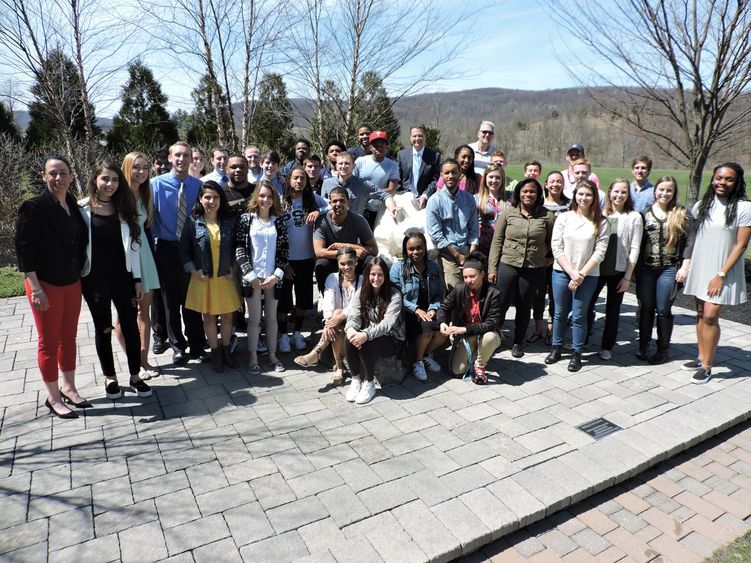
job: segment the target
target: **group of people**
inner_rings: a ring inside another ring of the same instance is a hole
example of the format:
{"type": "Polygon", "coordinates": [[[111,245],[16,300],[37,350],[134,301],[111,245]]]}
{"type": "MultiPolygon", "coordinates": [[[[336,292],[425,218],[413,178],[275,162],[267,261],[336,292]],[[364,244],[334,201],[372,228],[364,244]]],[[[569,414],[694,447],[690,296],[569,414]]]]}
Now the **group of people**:
{"type": "Polygon", "coordinates": [[[410,147],[388,159],[386,134],[364,125],[358,130],[359,147],[349,148],[337,140],[327,144],[325,164],[310,152],[310,142],[302,138],[295,144],[295,158],[282,168],[279,154],[249,145],[241,155],[219,147],[211,151],[212,172],[206,174],[203,153],[179,141],[151,161],[144,153],[130,152],[120,165],[105,161],[94,168],[81,202],[70,195],[71,169],[64,157],[48,157],[40,174],[46,189],[22,204],[17,217],[16,252],[39,335],[39,367],[48,391],[47,407],[56,417],[75,418],[77,409],[91,406],[75,386],[75,337],[82,295],[91,313],[107,399],[122,397],[112,351],[113,332],[126,353],[131,390],[143,397],[153,393],[146,381],[160,374],[147,360],[152,332],[155,354],[171,349],[173,363],[208,362],[216,372],[240,367],[234,352],[237,332],[247,331],[250,376],[262,374],[259,356],[267,351],[269,368],[278,373],[287,369],[277,353],[307,350],[302,328],[306,313],[315,307],[314,277],[320,294],[323,322],[318,345],[293,360],[302,367],[316,366],[329,345],[333,351],[335,385],[352,378],[345,399],[363,405],[375,396],[375,366],[381,358],[409,358],[410,373],[421,382],[442,369],[438,352],[449,347],[448,371],[486,384],[488,363],[502,342],[501,331],[509,307],[515,306],[512,357],[522,358],[525,343],[543,339],[550,343],[547,365],[561,360],[565,331],[572,325],[572,352],[567,369],[578,372],[592,328],[597,295],[607,286],[606,318],[599,356],[608,361],[616,344],[622,296],[635,278],[638,299],[639,359],[658,364],[667,360],[673,322],[671,307],[678,289],[696,297],[698,357],[687,364],[696,383],[709,380],[719,337],[718,319],[722,306],[746,302],[743,257],[751,232],[751,204],[746,199],[743,168],[733,162],[717,166],[703,198],[689,211],[678,205],[678,182],[668,175],[650,184],[651,159],[637,156],[632,165],[633,179],[617,178],[603,193],[580,144],[568,147],[566,170],[549,172],[542,185],[542,163],[529,161],[519,182],[506,177],[504,153],[493,148],[494,124],[482,122],[476,143],[459,146],[450,159],[427,147],[425,126],[410,128],[410,147]],[[391,264],[381,257],[372,231],[380,208],[396,217],[395,192],[412,192],[416,207],[425,209],[425,230],[410,230],[404,235],[401,259],[391,264]],[[649,354],[654,324],[658,329],[656,352],[649,354]],[[546,328],[543,318],[546,302],[551,322],[546,328]],[[438,255],[429,258],[429,239],[438,255]]]}

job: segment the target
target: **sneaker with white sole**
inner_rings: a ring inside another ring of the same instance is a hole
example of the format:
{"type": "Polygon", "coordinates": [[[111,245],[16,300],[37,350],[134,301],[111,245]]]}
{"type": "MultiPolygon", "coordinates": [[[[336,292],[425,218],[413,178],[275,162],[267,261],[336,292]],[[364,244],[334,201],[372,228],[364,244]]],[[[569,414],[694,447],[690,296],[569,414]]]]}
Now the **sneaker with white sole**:
{"type": "Polygon", "coordinates": [[[362,386],[355,399],[355,403],[360,405],[368,403],[372,400],[376,393],[375,385],[373,381],[367,381],[362,384],[362,386]]]}
{"type": "Polygon", "coordinates": [[[307,344],[304,337],[299,331],[295,331],[292,336],[292,342],[294,347],[296,351],[301,351],[307,349],[307,344]]]}
{"type": "Polygon", "coordinates": [[[427,380],[427,375],[423,361],[416,361],[413,365],[412,373],[416,380],[423,382],[427,380]]]}
{"type": "Polygon", "coordinates": [[[681,365],[681,369],[685,371],[693,371],[697,370],[703,366],[700,359],[696,358],[685,363],[681,365]]]}
{"type": "Polygon", "coordinates": [[[441,367],[439,363],[435,360],[431,354],[425,357],[423,361],[426,368],[432,373],[438,373],[441,371],[441,367]]]}
{"type": "Polygon", "coordinates": [[[698,384],[702,384],[706,383],[710,380],[712,376],[711,372],[711,368],[707,368],[702,366],[697,369],[693,375],[691,379],[692,383],[698,384]]]}
{"type": "Polygon", "coordinates": [[[289,334],[284,334],[279,338],[278,345],[278,351],[282,353],[291,353],[291,343],[289,334]]]}
{"type": "Polygon", "coordinates": [[[600,358],[606,361],[611,360],[612,358],[612,354],[610,350],[608,350],[603,349],[600,353],[600,358]]]}
{"type": "Polygon", "coordinates": [[[353,403],[356,399],[362,387],[362,383],[360,379],[356,379],[352,378],[350,386],[345,396],[346,400],[353,403]]]}

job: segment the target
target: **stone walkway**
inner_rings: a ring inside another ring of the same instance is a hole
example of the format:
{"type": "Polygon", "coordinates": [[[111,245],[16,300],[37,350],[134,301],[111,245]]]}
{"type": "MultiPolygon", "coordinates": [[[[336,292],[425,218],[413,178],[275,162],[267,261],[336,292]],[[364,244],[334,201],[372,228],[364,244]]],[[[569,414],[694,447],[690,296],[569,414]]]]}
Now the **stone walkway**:
{"type": "Polygon", "coordinates": [[[554,515],[494,542],[462,560],[464,563],[530,561],[588,562],[593,561],[671,561],[683,563],[699,562],[727,543],[751,530],[751,423],[747,421],[645,472],[554,515]]]}
{"type": "MultiPolygon", "coordinates": [[[[489,367],[498,374],[486,388],[443,377],[422,385],[409,377],[401,386],[384,389],[368,406],[346,403],[342,389],[327,389],[328,373],[296,371],[251,379],[239,370],[218,375],[199,365],[176,369],[166,365],[164,376],[153,381],[154,397],[139,400],[132,392],[116,403],[103,398],[103,383],[94,350],[90,317],[84,309],[79,328],[79,388],[96,406],[75,422],[53,419],[46,411],[36,364],[36,338],[27,304],[23,299],[0,300],[0,514],[0,558],[13,561],[68,560],[222,560],[407,561],[446,560],[471,552],[514,531],[535,551],[542,528],[523,528],[568,508],[589,528],[557,522],[548,535],[602,537],[610,543],[598,555],[614,548],[640,560],[620,543],[624,529],[640,532],[638,518],[665,532],[642,514],[651,510],[633,500],[633,476],[751,417],[751,382],[743,372],[751,358],[751,327],[725,322],[715,378],[705,386],[691,385],[679,365],[694,354],[692,318],[678,315],[671,362],[657,368],[633,363],[633,302],[627,297],[621,334],[624,340],[607,364],[592,355],[580,373],[568,374],[565,361],[551,367],[543,365],[544,348],[530,346],[523,360],[513,360],[508,350],[498,353],[489,367]],[[577,503],[622,482],[620,492],[602,512],[619,526],[607,531],[584,519],[577,503]],[[575,426],[603,416],[624,429],[595,442],[575,426]]],[[[699,485],[711,487],[695,474],[713,462],[709,461],[692,474],[676,466],[688,494],[698,496],[699,485]]],[[[728,504],[716,519],[692,509],[717,527],[728,521],[724,511],[741,520],[728,504]]],[[[664,548],[646,533],[640,539],[658,554],[664,548]]],[[[649,481],[647,485],[676,503],[683,490],[670,495],[649,481]]],[[[748,458],[732,468],[741,480],[748,470],[748,458]]],[[[688,516],[681,522],[693,531],[700,520],[688,516]]],[[[731,498],[735,492],[718,485],[710,488],[731,498]]],[[[542,558],[558,551],[550,548],[536,554],[542,558]]],[[[513,548],[521,556],[520,541],[513,548]]]]}

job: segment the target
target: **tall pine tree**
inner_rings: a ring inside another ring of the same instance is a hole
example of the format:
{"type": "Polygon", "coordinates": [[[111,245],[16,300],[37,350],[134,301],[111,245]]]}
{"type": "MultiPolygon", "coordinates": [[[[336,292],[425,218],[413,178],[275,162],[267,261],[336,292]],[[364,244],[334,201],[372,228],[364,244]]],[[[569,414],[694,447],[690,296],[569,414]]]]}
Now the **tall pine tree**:
{"type": "Polygon", "coordinates": [[[214,90],[211,86],[209,76],[204,74],[197,86],[191,93],[194,103],[194,110],[181,124],[185,128],[188,142],[192,145],[203,147],[209,147],[220,143],[216,117],[215,104],[219,105],[220,118],[224,120],[225,130],[230,130],[229,124],[230,116],[227,105],[227,100],[219,85],[219,99],[215,100],[214,90]]]}
{"type": "MultiPolygon", "coordinates": [[[[81,98],[81,89],[75,65],[63,52],[54,49],[43,63],[31,91],[33,100],[29,106],[30,122],[26,131],[26,143],[32,146],[55,146],[59,148],[67,136],[73,139],[85,139],[85,119],[81,98]]],[[[90,103],[90,110],[95,123],[94,108],[90,103]]],[[[99,129],[95,127],[95,134],[99,134],[99,129]]]]}
{"type": "Polygon", "coordinates": [[[3,102],[0,102],[0,135],[4,135],[14,141],[19,139],[19,132],[14,120],[12,112],[7,108],[3,102]]]}
{"type": "Polygon", "coordinates": [[[154,149],[172,144],[178,137],[176,125],[165,108],[167,97],[162,91],[160,84],[155,80],[152,71],[139,60],[128,65],[129,78],[122,90],[122,106],[113,120],[113,126],[107,137],[109,146],[113,150],[119,152],[128,152],[134,150],[145,151],[148,155],[154,149]]]}
{"type": "Polygon", "coordinates": [[[393,105],[387,93],[380,76],[376,72],[370,71],[363,74],[361,78],[357,96],[352,109],[352,114],[356,118],[351,120],[348,135],[348,140],[354,147],[356,142],[356,128],[359,123],[367,123],[375,129],[385,131],[388,136],[391,152],[396,148],[400,132],[399,122],[392,109],[393,105]]]}
{"type": "Polygon", "coordinates": [[[263,78],[259,90],[259,95],[251,122],[251,137],[257,144],[277,151],[281,154],[291,159],[294,151],[294,138],[292,134],[292,121],[293,117],[292,108],[288,98],[285,84],[282,76],[275,73],[266,73],[263,78]]]}

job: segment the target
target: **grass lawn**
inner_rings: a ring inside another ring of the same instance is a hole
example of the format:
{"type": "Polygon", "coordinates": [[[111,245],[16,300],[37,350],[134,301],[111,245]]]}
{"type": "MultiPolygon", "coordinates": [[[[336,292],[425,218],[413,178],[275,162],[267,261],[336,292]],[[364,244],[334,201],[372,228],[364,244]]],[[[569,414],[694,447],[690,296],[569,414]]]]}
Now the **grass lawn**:
{"type": "Polygon", "coordinates": [[[709,558],[705,559],[705,563],[717,563],[746,562],[751,561],[751,531],[743,536],[724,546],[713,553],[709,558]]]}
{"type": "Polygon", "coordinates": [[[4,298],[23,295],[25,291],[24,288],[24,278],[22,273],[21,273],[14,267],[0,267],[0,298],[4,298]]]}
{"type": "MultiPolygon", "coordinates": [[[[663,176],[669,175],[675,177],[678,183],[680,201],[684,203],[688,184],[688,170],[653,169],[649,177],[653,183],[663,176]]],[[[630,169],[597,167],[593,170],[598,177],[602,188],[605,192],[615,178],[622,177],[631,181],[632,177],[630,169]]],[[[523,165],[519,164],[516,165],[510,164],[507,167],[507,171],[510,177],[518,180],[523,178],[523,165]]],[[[551,170],[565,170],[566,164],[559,164],[552,167],[544,168],[541,178],[544,179],[551,170]]],[[[711,169],[705,170],[703,177],[702,186],[708,186],[711,176],[711,169]]]]}

